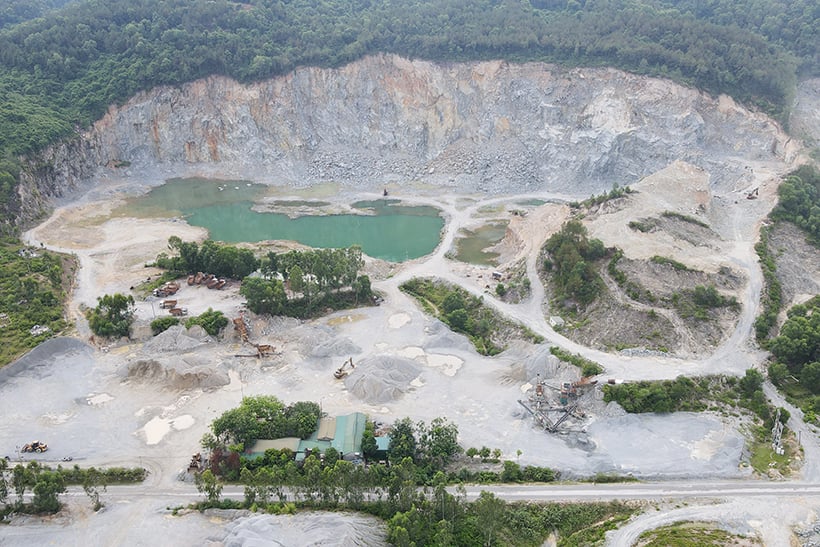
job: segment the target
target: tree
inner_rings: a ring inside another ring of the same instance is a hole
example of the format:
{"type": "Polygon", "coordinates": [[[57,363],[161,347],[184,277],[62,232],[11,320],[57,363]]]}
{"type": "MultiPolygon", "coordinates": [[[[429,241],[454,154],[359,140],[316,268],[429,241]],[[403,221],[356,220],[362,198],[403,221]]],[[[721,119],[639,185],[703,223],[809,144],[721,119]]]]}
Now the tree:
{"type": "Polygon", "coordinates": [[[325,450],[324,455],[323,463],[325,467],[333,467],[340,459],[340,455],[337,449],[331,446],[325,450]]]}
{"type": "Polygon", "coordinates": [[[746,374],[740,381],[740,387],[743,394],[747,397],[752,397],[755,392],[761,389],[764,380],[762,374],[755,369],[751,368],[746,370],[746,374]]]}
{"type": "Polygon", "coordinates": [[[800,374],[800,383],[806,388],[814,394],[820,394],[820,362],[815,361],[804,365],[800,374]]]}
{"type": "Polygon", "coordinates": [[[8,484],[6,476],[6,471],[8,467],[8,461],[4,458],[0,458],[0,504],[5,504],[8,496],[8,484]]]}
{"type": "Polygon", "coordinates": [[[416,441],[414,425],[408,416],[396,422],[393,426],[390,436],[390,446],[388,452],[388,459],[392,465],[402,461],[406,458],[413,460],[416,456],[416,441]]]}
{"type": "Polygon", "coordinates": [[[172,326],[179,324],[179,318],[172,316],[164,316],[153,320],[150,324],[150,326],[154,335],[157,335],[163,332],[172,326]]]}
{"type": "Polygon", "coordinates": [[[210,336],[217,336],[224,327],[228,325],[228,320],[221,311],[215,311],[211,308],[207,308],[209,309],[198,316],[190,318],[186,321],[186,328],[196,325],[201,326],[210,336]]]}
{"type": "Polygon", "coordinates": [[[98,336],[111,337],[119,337],[128,336],[134,316],[134,300],[132,296],[126,296],[120,293],[98,297],[98,303],[97,307],[87,312],[87,316],[91,330],[98,336]]]}
{"type": "Polygon", "coordinates": [[[789,372],[788,368],[785,364],[778,362],[772,362],[768,368],[768,374],[769,378],[774,385],[780,386],[783,381],[789,376],[789,372]]]}
{"type": "Polygon", "coordinates": [[[361,445],[362,453],[366,461],[369,461],[375,458],[378,451],[378,446],[372,429],[366,428],[362,436],[362,443],[361,445]]]}
{"type": "Polygon", "coordinates": [[[485,546],[490,547],[493,545],[496,532],[501,528],[505,507],[503,500],[496,498],[494,494],[486,491],[482,491],[477,499],[471,506],[472,512],[478,517],[476,523],[483,536],[485,546]]]}
{"type": "Polygon", "coordinates": [[[431,421],[429,428],[422,422],[417,425],[418,437],[418,451],[422,460],[438,468],[446,466],[452,458],[463,450],[458,443],[458,429],[456,425],[448,422],[446,418],[438,417],[431,421]]]}
{"type": "Polygon", "coordinates": [[[100,510],[104,505],[101,501],[98,487],[102,486],[103,490],[106,490],[105,477],[104,473],[100,473],[95,467],[90,467],[83,476],[82,486],[84,491],[89,497],[92,503],[92,508],[95,512],[100,510]]]}
{"type": "Polygon", "coordinates": [[[276,315],[282,313],[287,302],[287,298],[282,281],[278,279],[264,279],[253,277],[246,277],[242,282],[240,290],[240,294],[246,298],[248,307],[253,313],[276,315]]]}
{"type": "Polygon", "coordinates": [[[200,493],[204,494],[208,503],[215,504],[219,502],[222,493],[223,485],[210,469],[204,470],[204,472],[195,474],[194,478],[197,489],[200,493]]]}
{"type": "Polygon", "coordinates": [[[62,474],[54,471],[40,471],[36,476],[36,481],[33,488],[32,508],[39,513],[56,513],[60,508],[58,495],[66,491],[65,483],[62,474]]]}

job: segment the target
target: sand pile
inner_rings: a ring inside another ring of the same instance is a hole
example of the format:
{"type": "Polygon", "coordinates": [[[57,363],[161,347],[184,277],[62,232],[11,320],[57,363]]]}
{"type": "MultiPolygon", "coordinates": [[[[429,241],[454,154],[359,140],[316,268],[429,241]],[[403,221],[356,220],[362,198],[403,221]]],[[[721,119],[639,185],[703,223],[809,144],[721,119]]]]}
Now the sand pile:
{"type": "Polygon", "coordinates": [[[345,385],[350,392],[369,404],[382,404],[398,399],[411,388],[411,382],[420,375],[421,368],[418,364],[409,359],[391,356],[375,356],[357,363],[354,370],[345,381],[345,385]]]}
{"type": "Polygon", "coordinates": [[[208,365],[206,358],[197,358],[192,356],[139,360],[128,364],[128,379],[132,381],[149,382],[154,382],[173,389],[205,389],[221,387],[230,384],[230,379],[227,373],[215,369],[208,365]]]}
{"type": "Polygon", "coordinates": [[[338,546],[349,546],[353,545],[372,546],[388,545],[386,538],[386,530],[384,522],[374,517],[356,513],[310,512],[290,516],[280,515],[256,515],[234,521],[226,526],[227,534],[220,545],[228,547],[275,546],[307,545],[338,546]]]}
{"type": "Polygon", "coordinates": [[[171,352],[184,352],[192,350],[212,340],[201,327],[197,326],[187,329],[181,325],[175,325],[146,342],[143,347],[143,351],[148,352],[164,353],[171,352]]]}

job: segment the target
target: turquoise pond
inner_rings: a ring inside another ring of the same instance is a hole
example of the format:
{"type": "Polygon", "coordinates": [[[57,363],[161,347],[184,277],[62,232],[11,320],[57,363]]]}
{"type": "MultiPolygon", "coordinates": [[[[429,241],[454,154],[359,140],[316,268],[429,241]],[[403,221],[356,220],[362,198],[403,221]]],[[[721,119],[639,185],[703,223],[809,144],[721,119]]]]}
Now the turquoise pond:
{"type": "MultiPolygon", "coordinates": [[[[204,179],[174,179],[129,202],[123,211],[132,214],[150,216],[182,216],[189,224],[207,229],[211,239],[228,243],[255,242],[266,240],[292,240],[315,248],[335,248],[359,245],[368,256],[396,262],[417,258],[432,252],[439,243],[444,221],[435,207],[400,205],[397,200],[377,200],[353,203],[353,207],[362,210],[364,214],[307,215],[293,218],[285,214],[252,211],[253,202],[268,195],[269,187],[244,181],[219,181],[204,179]]],[[[294,200],[294,207],[326,206],[326,201],[294,200]]],[[[274,203],[279,207],[285,206],[285,199],[274,203]]]]}

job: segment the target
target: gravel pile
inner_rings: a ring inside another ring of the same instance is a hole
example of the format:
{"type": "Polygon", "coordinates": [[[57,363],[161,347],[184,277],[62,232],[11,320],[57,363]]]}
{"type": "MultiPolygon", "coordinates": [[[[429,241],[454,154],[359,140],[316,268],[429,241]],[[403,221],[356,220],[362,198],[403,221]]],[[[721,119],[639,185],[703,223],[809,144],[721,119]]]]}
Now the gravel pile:
{"type": "Polygon", "coordinates": [[[354,513],[313,512],[289,516],[279,515],[256,515],[234,521],[226,526],[227,534],[220,544],[225,547],[298,546],[371,546],[375,547],[387,545],[385,524],[375,517],[354,513]]]}
{"type": "Polygon", "coordinates": [[[343,338],[341,339],[332,339],[315,346],[311,354],[314,357],[320,357],[347,356],[361,353],[362,349],[349,339],[347,338],[343,338]]]}
{"type": "Polygon", "coordinates": [[[206,334],[204,338],[202,336],[203,330],[199,327],[194,327],[190,331],[181,325],[175,325],[146,342],[143,347],[143,351],[151,353],[185,352],[193,350],[211,340],[206,334]]]}
{"type": "Polygon", "coordinates": [[[227,385],[231,382],[228,374],[207,365],[207,361],[190,356],[177,357],[141,360],[133,362],[128,365],[128,380],[144,382],[154,382],[166,387],[174,389],[212,389],[227,385]]]}
{"type": "Polygon", "coordinates": [[[398,399],[411,388],[411,382],[418,377],[421,371],[421,367],[413,361],[408,359],[390,356],[375,356],[357,363],[355,370],[345,379],[345,385],[350,392],[369,404],[383,404],[398,399]]]}

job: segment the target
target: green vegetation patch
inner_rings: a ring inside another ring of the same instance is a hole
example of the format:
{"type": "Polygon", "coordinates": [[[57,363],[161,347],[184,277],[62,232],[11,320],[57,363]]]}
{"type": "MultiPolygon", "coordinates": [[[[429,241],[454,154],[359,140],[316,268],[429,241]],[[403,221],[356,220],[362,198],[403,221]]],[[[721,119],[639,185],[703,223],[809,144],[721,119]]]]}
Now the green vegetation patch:
{"type": "Polygon", "coordinates": [[[75,264],[72,258],[43,250],[26,247],[14,241],[0,241],[0,368],[48,338],[65,330],[68,325],[64,318],[64,302],[71,283],[75,264]]]}
{"type": "Polygon", "coordinates": [[[608,192],[603,193],[599,195],[593,195],[586,199],[580,202],[575,201],[569,203],[570,207],[577,209],[582,207],[587,208],[635,193],[637,192],[628,186],[622,187],[614,187],[608,192]]]}
{"type": "Polygon", "coordinates": [[[484,304],[482,298],[474,296],[461,288],[443,281],[426,278],[414,278],[400,285],[401,290],[417,299],[425,310],[445,323],[454,331],[462,333],[468,336],[478,352],[484,355],[495,355],[506,349],[506,343],[509,339],[517,338],[537,343],[544,341],[542,337],[534,333],[526,327],[506,319],[484,304]]]}
{"type": "Polygon", "coordinates": [[[561,230],[550,237],[546,242],[542,250],[545,256],[542,266],[547,275],[553,290],[553,297],[558,306],[566,310],[575,307],[584,308],[593,302],[605,288],[603,282],[595,267],[595,263],[606,255],[606,249],[600,240],[587,238],[587,229],[578,221],[572,220],[564,224],[561,230]]]}
{"type": "Polygon", "coordinates": [[[694,217],[680,213],[672,211],[663,211],[661,214],[662,217],[675,219],[699,226],[705,228],[709,228],[708,224],[694,217]]]}
{"type": "Polygon", "coordinates": [[[658,256],[660,255],[655,255],[650,258],[650,261],[656,264],[663,265],[667,265],[671,267],[677,271],[697,271],[690,268],[684,264],[673,259],[668,257],[658,256]]]}
{"type": "Polygon", "coordinates": [[[764,277],[764,288],[761,297],[762,310],[754,322],[756,340],[761,343],[768,339],[777,321],[777,317],[782,306],[782,286],[776,274],[776,262],[769,249],[769,235],[772,229],[770,226],[761,228],[759,242],[754,245],[764,277]]]}
{"type": "Polygon", "coordinates": [[[638,301],[644,301],[653,302],[656,300],[653,294],[638,283],[628,278],[626,274],[617,267],[618,263],[624,256],[622,249],[616,249],[607,266],[607,272],[621,289],[623,289],[629,298],[638,301]]]}
{"type": "Polygon", "coordinates": [[[627,224],[629,228],[635,231],[639,231],[643,233],[653,232],[659,225],[658,220],[653,218],[647,218],[635,221],[631,221],[627,224]]]}
{"type": "Polygon", "coordinates": [[[355,246],[341,249],[322,249],[295,251],[279,254],[270,251],[260,262],[262,277],[251,276],[244,278],[239,293],[246,298],[249,309],[255,313],[307,318],[318,316],[329,310],[336,310],[374,304],[369,276],[358,274],[364,266],[361,248],[355,246]]]}
{"type": "Polygon", "coordinates": [[[709,523],[683,522],[659,528],[642,533],[636,546],[643,547],[715,547],[763,545],[761,541],[755,537],[736,535],[721,529],[709,523]]]}
{"type": "Polygon", "coordinates": [[[767,343],[767,348],[772,352],[773,358],[768,368],[770,380],[785,393],[788,399],[803,410],[805,420],[810,423],[817,423],[820,412],[820,294],[804,304],[795,305],[787,312],[788,318],[780,329],[780,334],[767,343]]]}
{"type": "Polygon", "coordinates": [[[578,367],[581,371],[582,377],[593,376],[603,373],[604,369],[601,365],[578,354],[574,354],[564,350],[556,346],[552,346],[550,349],[550,353],[562,361],[569,363],[578,367]]]}
{"type": "Polygon", "coordinates": [[[806,233],[809,241],[816,247],[820,247],[820,172],[813,166],[807,164],[790,173],[778,188],[778,204],[772,212],[770,217],[776,220],[786,220],[793,223],[806,233]]]}
{"type": "Polygon", "coordinates": [[[708,321],[712,316],[711,311],[721,308],[739,309],[739,304],[734,296],[725,296],[719,293],[714,285],[698,285],[693,288],[674,292],[666,300],[676,309],[681,318],[699,321],[708,321]]]}

